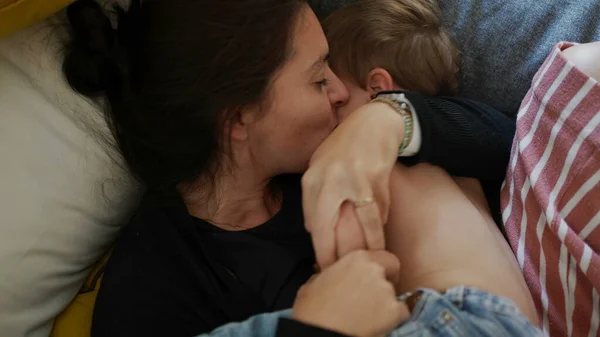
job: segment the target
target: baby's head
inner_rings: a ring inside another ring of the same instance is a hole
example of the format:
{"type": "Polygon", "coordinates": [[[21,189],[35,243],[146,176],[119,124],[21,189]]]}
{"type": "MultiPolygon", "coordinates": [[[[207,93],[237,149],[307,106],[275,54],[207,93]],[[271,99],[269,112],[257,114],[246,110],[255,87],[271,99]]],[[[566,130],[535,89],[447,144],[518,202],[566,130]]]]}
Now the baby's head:
{"type": "Polygon", "coordinates": [[[443,28],[441,12],[435,0],[358,0],[332,13],[322,24],[330,46],[330,60],[332,68],[347,86],[350,93],[350,100],[342,113],[347,113],[368,102],[378,91],[391,90],[406,90],[431,95],[451,95],[457,90],[458,82],[459,54],[448,32],[443,28]]]}

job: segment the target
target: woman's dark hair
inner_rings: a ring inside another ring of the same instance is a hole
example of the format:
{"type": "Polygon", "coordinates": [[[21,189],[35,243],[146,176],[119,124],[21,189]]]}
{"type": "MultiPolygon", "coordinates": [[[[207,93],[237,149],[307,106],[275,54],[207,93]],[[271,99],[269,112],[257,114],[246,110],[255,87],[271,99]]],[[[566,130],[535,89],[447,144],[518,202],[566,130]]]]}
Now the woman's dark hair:
{"type": "Polygon", "coordinates": [[[270,84],[275,74],[286,61],[291,51],[292,33],[304,1],[297,0],[133,0],[128,10],[117,8],[108,13],[93,0],[78,0],[67,8],[67,16],[71,26],[71,38],[66,48],[63,70],[69,84],[78,92],[92,98],[100,98],[106,109],[106,116],[119,149],[132,173],[152,190],[172,193],[181,183],[192,182],[203,176],[202,182],[210,184],[217,171],[222,168],[226,146],[225,123],[234,120],[240,108],[262,104],[267,98],[270,84]],[[107,14],[115,14],[116,22],[111,22],[107,14]]]}

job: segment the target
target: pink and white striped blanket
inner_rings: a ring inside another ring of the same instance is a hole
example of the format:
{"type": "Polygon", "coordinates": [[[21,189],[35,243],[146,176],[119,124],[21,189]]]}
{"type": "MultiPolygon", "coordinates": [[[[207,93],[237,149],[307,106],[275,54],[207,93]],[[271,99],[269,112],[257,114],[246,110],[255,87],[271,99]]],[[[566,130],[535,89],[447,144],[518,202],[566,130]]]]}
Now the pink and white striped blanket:
{"type": "Polygon", "coordinates": [[[524,274],[539,312],[544,332],[550,336],[561,336],[590,337],[599,336],[600,282],[600,84],[577,69],[564,58],[561,51],[574,44],[562,42],[556,45],[534,78],[532,87],[522,103],[518,116],[516,134],[506,179],[502,189],[503,218],[509,240],[524,274]]]}

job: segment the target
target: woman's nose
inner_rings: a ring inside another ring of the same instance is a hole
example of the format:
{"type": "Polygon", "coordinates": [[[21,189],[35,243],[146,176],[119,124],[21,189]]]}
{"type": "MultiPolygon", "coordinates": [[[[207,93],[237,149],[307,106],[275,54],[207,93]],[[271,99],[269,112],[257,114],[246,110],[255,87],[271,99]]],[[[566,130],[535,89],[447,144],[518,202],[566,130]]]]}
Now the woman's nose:
{"type": "Polygon", "coordinates": [[[331,79],[328,86],[329,92],[329,98],[331,103],[334,107],[338,108],[344,105],[348,102],[349,98],[349,94],[348,90],[341,80],[334,74],[332,73],[331,79]]]}

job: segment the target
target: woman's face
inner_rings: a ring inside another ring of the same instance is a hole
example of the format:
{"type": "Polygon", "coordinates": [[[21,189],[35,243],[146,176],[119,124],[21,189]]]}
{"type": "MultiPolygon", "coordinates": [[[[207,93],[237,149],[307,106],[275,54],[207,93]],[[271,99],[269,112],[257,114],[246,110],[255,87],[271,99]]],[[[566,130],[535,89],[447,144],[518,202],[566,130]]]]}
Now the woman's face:
{"type": "Polygon", "coordinates": [[[287,62],[276,75],[261,118],[258,118],[248,126],[248,135],[249,147],[253,161],[269,174],[296,173],[305,171],[313,153],[339,123],[338,109],[348,101],[348,91],[340,80],[331,70],[327,62],[328,44],[317,17],[307,5],[302,11],[293,32],[293,40],[291,56],[287,62]]]}

